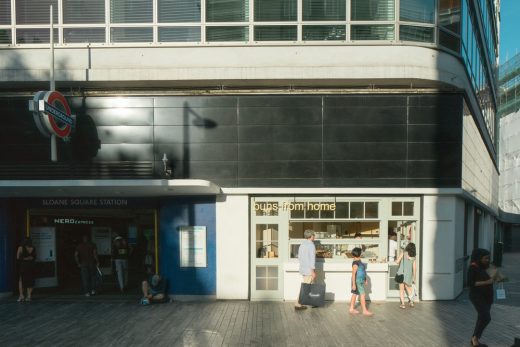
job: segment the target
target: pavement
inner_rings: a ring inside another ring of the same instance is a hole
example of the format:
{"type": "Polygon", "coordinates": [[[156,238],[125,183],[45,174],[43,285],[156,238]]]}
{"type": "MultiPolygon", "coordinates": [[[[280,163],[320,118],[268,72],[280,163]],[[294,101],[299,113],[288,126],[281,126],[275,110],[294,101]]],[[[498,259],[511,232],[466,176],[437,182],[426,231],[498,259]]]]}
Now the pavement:
{"type": "MultiPolygon", "coordinates": [[[[37,295],[31,303],[18,304],[15,297],[0,299],[0,346],[221,346],[390,346],[394,347],[439,346],[469,346],[476,314],[467,297],[467,292],[463,292],[457,300],[445,301],[420,302],[413,308],[400,309],[397,302],[374,302],[369,306],[375,315],[371,317],[349,315],[347,303],[330,302],[324,307],[295,311],[292,302],[211,301],[205,302],[173,302],[165,304],[144,306],[140,305],[138,297],[109,297],[87,298],[75,296],[65,298],[37,295]]],[[[520,339],[520,253],[506,253],[500,271],[510,279],[504,285],[507,295],[506,299],[496,301],[492,309],[492,319],[481,340],[489,346],[513,346],[515,336],[520,339]]]]}

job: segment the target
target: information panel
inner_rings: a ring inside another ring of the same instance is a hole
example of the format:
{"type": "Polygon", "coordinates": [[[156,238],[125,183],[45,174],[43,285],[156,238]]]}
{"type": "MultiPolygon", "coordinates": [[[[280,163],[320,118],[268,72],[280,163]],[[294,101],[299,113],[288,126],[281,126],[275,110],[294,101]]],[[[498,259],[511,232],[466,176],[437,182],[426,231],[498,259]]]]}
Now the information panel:
{"type": "Polygon", "coordinates": [[[179,228],[180,246],[180,267],[207,267],[206,237],[206,226],[187,226],[179,228]]]}

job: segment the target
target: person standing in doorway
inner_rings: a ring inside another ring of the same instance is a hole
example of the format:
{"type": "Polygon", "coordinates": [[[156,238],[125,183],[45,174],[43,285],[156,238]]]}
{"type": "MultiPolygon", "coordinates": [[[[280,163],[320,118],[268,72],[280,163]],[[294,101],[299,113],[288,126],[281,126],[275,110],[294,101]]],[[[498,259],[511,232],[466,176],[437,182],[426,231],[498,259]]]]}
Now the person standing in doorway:
{"type": "Polygon", "coordinates": [[[117,236],[114,241],[114,244],[112,250],[112,257],[114,261],[114,264],[117,275],[120,292],[124,293],[128,283],[128,245],[125,239],[121,236],[117,236]]]}
{"type": "MultiPolygon", "coordinates": [[[[304,231],[304,236],[305,240],[300,246],[298,251],[299,267],[299,272],[302,277],[302,283],[313,283],[316,277],[315,265],[316,253],[316,249],[314,244],[315,234],[313,230],[308,229],[304,231]]],[[[296,311],[297,310],[305,309],[308,308],[300,303],[300,293],[298,296],[297,302],[295,306],[296,311]]]]}
{"type": "Polygon", "coordinates": [[[490,312],[493,301],[493,283],[495,279],[488,274],[487,270],[490,263],[490,252],[485,249],[478,248],[473,250],[471,257],[471,263],[467,275],[469,290],[469,296],[470,300],[478,314],[471,342],[471,346],[487,346],[480,343],[480,339],[484,330],[491,320],[490,312]]]}
{"type": "Polygon", "coordinates": [[[399,258],[397,259],[396,263],[400,264],[400,270],[402,267],[402,273],[404,277],[403,283],[399,283],[400,299],[400,308],[404,309],[406,308],[405,304],[404,295],[405,289],[409,299],[409,303],[410,307],[414,307],[414,287],[416,275],[416,248],[415,244],[410,242],[405,248],[404,252],[400,254],[399,258]]]}
{"type": "Polygon", "coordinates": [[[90,241],[88,235],[84,234],[82,237],[82,241],[76,248],[74,256],[77,264],[80,269],[81,273],[81,277],[84,294],[86,297],[96,294],[96,273],[99,262],[96,245],[90,241]]]}
{"type": "Polygon", "coordinates": [[[28,237],[24,241],[22,245],[18,247],[17,252],[17,259],[19,267],[19,279],[18,283],[19,289],[19,295],[18,302],[23,302],[25,301],[30,302],[32,298],[32,294],[35,281],[35,271],[36,251],[32,244],[32,240],[28,237]],[[25,289],[27,292],[27,296],[25,296],[25,289]]]}
{"type": "Polygon", "coordinates": [[[394,263],[396,259],[397,249],[398,249],[397,244],[397,233],[394,231],[389,231],[388,238],[389,239],[388,244],[388,262],[390,263],[394,263]]]}

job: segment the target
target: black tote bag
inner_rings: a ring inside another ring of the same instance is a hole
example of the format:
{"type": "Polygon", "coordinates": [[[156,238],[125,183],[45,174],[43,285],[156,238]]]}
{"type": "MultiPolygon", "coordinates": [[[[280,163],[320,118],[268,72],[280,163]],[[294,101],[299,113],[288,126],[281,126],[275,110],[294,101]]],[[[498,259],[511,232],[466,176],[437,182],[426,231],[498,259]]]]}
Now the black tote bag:
{"type": "Polygon", "coordinates": [[[301,283],[299,302],[301,304],[315,307],[319,307],[324,306],[325,302],[325,284],[317,284],[315,283],[311,284],[305,283],[301,283]]]}

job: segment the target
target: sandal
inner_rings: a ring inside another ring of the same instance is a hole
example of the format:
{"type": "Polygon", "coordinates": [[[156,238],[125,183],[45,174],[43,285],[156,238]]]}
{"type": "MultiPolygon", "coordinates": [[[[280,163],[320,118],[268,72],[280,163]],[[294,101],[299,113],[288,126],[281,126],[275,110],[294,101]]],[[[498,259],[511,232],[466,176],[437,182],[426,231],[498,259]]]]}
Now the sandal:
{"type": "Polygon", "coordinates": [[[414,306],[414,302],[412,301],[410,301],[409,306],[413,308],[414,306]]]}
{"type": "Polygon", "coordinates": [[[19,297],[17,300],[17,302],[21,302],[20,303],[25,301],[25,300],[23,297],[19,297]]]}
{"type": "Polygon", "coordinates": [[[402,302],[399,307],[402,309],[405,309],[406,307],[402,302]]]}

